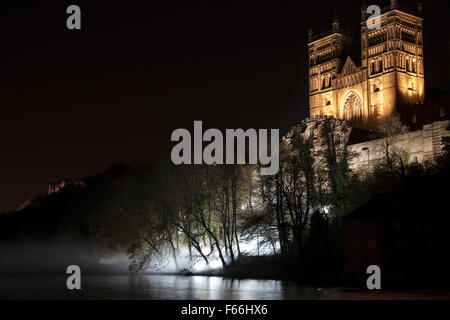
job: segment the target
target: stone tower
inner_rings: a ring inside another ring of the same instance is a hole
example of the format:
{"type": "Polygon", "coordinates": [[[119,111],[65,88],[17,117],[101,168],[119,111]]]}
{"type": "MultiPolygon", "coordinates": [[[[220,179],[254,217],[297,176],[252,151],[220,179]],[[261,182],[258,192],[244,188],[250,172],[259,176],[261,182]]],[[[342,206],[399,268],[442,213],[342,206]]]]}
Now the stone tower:
{"type": "Polygon", "coordinates": [[[333,89],[332,80],[336,78],[342,66],[343,60],[348,52],[353,41],[347,32],[340,29],[340,25],[337,17],[335,17],[330,31],[325,34],[313,36],[311,30],[309,36],[309,43],[308,47],[309,57],[309,94],[310,116],[321,115],[330,115],[338,117],[336,113],[337,105],[333,95],[333,89]]]}
{"type": "MultiPolygon", "coordinates": [[[[384,9],[380,17],[380,29],[368,29],[367,18],[361,22],[361,56],[362,68],[366,70],[368,79],[367,84],[369,116],[383,116],[399,110],[400,107],[423,102],[425,98],[424,71],[423,38],[423,20],[418,15],[399,8],[397,1],[391,0],[391,6],[384,9]]],[[[419,5],[418,11],[422,10],[419,5]]]]}
{"type": "Polygon", "coordinates": [[[335,17],[330,32],[314,36],[309,32],[309,88],[310,116],[325,115],[347,120],[357,126],[364,127],[370,119],[381,117],[399,111],[409,105],[423,102],[425,98],[423,58],[423,40],[422,19],[417,12],[413,12],[399,7],[397,1],[392,0],[390,6],[381,10],[378,28],[368,27],[368,22],[372,17],[364,6],[362,10],[361,35],[361,65],[357,65],[353,59],[349,56],[352,40],[348,34],[340,29],[339,22],[335,17]]]}

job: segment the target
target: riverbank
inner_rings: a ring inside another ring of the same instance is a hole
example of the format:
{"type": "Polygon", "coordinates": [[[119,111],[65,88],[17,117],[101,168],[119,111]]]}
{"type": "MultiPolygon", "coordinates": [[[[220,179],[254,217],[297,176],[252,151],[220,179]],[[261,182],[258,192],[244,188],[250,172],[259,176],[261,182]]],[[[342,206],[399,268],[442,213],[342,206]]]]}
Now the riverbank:
{"type": "MultiPolygon", "coordinates": [[[[319,288],[334,287],[354,288],[351,290],[366,290],[366,282],[367,276],[364,274],[359,282],[353,281],[346,278],[341,268],[313,268],[303,263],[297,258],[278,255],[276,256],[242,256],[235,264],[222,269],[194,272],[184,272],[172,273],[172,275],[222,277],[226,279],[249,280],[278,280],[292,282],[301,285],[311,286],[319,288]]],[[[412,282],[392,282],[382,279],[382,288],[397,291],[410,291],[425,290],[450,292],[450,288],[443,283],[437,283],[427,282],[427,284],[412,282]]]]}
{"type": "Polygon", "coordinates": [[[233,279],[249,279],[272,280],[279,280],[292,281],[307,285],[328,286],[345,285],[340,274],[340,270],[330,268],[326,271],[321,268],[317,268],[313,273],[307,264],[301,262],[297,257],[289,257],[278,255],[272,255],[270,256],[241,256],[234,265],[230,265],[223,269],[200,271],[193,272],[189,271],[173,273],[168,273],[173,275],[196,276],[218,276],[233,279]]]}

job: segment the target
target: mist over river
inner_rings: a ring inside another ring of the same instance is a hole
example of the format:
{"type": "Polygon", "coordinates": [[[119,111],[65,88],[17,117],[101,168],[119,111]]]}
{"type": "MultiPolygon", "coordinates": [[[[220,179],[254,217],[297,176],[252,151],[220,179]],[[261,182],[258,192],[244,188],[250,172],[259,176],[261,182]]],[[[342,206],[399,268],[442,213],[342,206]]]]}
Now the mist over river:
{"type": "Polygon", "coordinates": [[[65,276],[44,276],[18,275],[0,276],[0,299],[160,299],[183,300],[187,299],[228,300],[277,300],[281,299],[306,300],[331,299],[450,299],[450,293],[437,291],[373,291],[345,288],[322,288],[299,285],[293,282],[273,280],[236,280],[219,277],[146,274],[134,275],[90,275],[82,276],[81,290],[67,290],[65,276]]]}

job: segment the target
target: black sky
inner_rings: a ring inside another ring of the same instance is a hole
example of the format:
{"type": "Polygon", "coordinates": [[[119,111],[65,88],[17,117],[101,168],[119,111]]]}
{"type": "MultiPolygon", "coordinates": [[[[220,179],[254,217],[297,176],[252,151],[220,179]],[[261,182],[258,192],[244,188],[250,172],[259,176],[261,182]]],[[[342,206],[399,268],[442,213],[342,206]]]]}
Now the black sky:
{"type": "MultiPolygon", "coordinates": [[[[306,3],[250,2],[243,6],[241,2],[185,2],[181,5],[166,1],[143,4],[123,1],[121,5],[74,1],[43,5],[2,6],[0,17],[1,36],[0,69],[0,211],[14,209],[26,199],[46,192],[48,182],[65,177],[94,174],[117,162],[159,161],[167,158],[171,148],[170,133],[180,127],[191,129],[194,120],[203,120],[205,127],[228,128],[280,128],[283,133],[307,116],[307,81],[306,36],[307,26],[312,25],[315,32],[329,28],[333,12],[337,11],[344,25],[348,25],[358,40],[361,1],[332,1],[317,0],[306,3]],[[79,4],[82,12],[82,31],[66,30],[66,9],[69,4],[79,4]]],[[[447,45],[446,38],[448,4],[429,0],[424,2],[426,80],[428,86],[446,88],[447,45]]]]}

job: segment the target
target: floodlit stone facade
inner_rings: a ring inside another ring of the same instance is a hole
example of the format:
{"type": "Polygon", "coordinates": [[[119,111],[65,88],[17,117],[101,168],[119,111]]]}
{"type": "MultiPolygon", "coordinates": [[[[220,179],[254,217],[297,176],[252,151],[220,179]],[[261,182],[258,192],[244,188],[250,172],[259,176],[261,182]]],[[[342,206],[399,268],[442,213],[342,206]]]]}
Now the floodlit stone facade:
{"type": "Polygon", "coordinates": [[[380,18],[380,29],[369,30],[367,26],[367,18],[364,7],[362,13],[360,50],[361,57],[359,66],[350,56],[354,42],[348,33],[340,28],[339,21],[335,18],[330,32],[314,36],[309,32],[309,106],[310,116],[290,132],[288,136],[299,132],[305,140],[311,141],[315,152],[321,148],[321,144],[316,138],[324,119],[334,119],[335,135],[341,145],[345,144],[353,155],[349,166],[355,171],[371,171],[384,157],[383,140],[371,138],[369,129],[373,123],[387,116],[398,114],[411,131],[394,138],[394,147],[402,151],[408,163],[422,163],[426,161],[432,161],[442,154],[441,138],[450,133],[446,131],[450,109],[450,95],[425,100],[423,37],[423,21],[420,16],[421,6],[414,10],[399,8],[397,1],[391,1],[391,5],[383,9],[380,18]],[[353,139],[361,133],[365,131],[365,138],[353,139]]]}
{"type": "MultiPolygon", "coordinates": [[[[350,169],[355,172],[366,173],[372,172],[375,167],[385,159],[385,143],[384,139],[369,139],[359,143],[354,141],[355,131],[345,120],[340,120],[333,117],[323,116],[315,116],[302,121],[299,125],[295,127],[286,135],[285,140],[290,140],[293,135],[300,134],[305,142],[311,142],[312,152],[316,157],[320,157],[322,149],[324,146],[321,135],[321,129],[326,120],[333,129],[335,147],[338,152],[346,147],[349,155],[350,153],[349,163],[350,169]]],[[[450,132],[446,130],[449,124],[449,120],[443,120],[424,125],[422,129],[408,132],[397,136],[393,138],[392,147],[402,152],[405,158],[406,164],[420,164],[426,162],[432,162],[439,156],[443,154],[441,137],[450,135],[450,132]]]]}
{"type": "Polygon", "coordinates": [[[356,56],[350,57],[355,44],[348,32],[342,30],[336,17],[333,22],[331,32],[314,36],[310,30],[308,47],[309,57],[309,108],[311,117],[324,115],[346,120],[356,126],[363,127],[371,120],[397,112],[404,106],[421,103],[425,100],[423,37],[423,20],[418,14],[399,9],[396,1],[391,1],[391,6],[382,10],[379,29],[368,29],[367,24],[367,18],[364,7],[362,14],[359,65],[355,61],[356,56]]]}
{"type": "MultiPolygon", "coordinates": [[[[410,164],[418,164],[428,161],[432,161],[443,153],[442,148],[441,140],[443,136],[449,134],[445,131],[450,121],[439,121],[423,126],[422,130],[414,131],[399,135],[395,139],[395,147],[403,151],[407,162],[410,164]]],[[[385,156],[384,142],[383,138],[355,144],[348,145],[348,150],[355,155],[350,164],[351,169],[358,171],[365,171],[370,172],[385,156]]]]}

